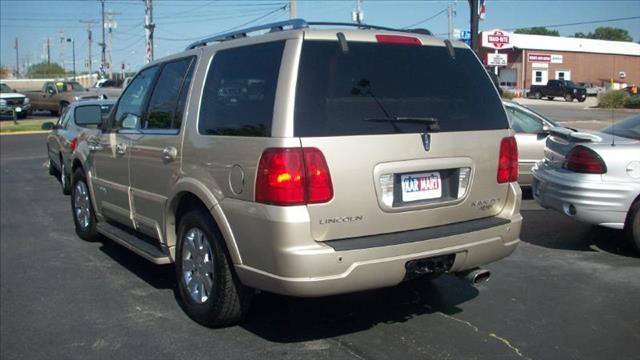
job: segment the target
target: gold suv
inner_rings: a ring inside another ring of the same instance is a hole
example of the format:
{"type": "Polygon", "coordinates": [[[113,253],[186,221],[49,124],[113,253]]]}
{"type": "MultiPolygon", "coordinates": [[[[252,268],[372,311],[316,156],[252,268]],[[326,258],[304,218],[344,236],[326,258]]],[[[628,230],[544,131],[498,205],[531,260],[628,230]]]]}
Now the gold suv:
{"type": "Polygon", "coordinates": [[[193,43],[183,52],[148,64],[135,76],[124,91],[98,135],[86,136],[74,151],[72,208],[78,235],[87,240],[102,234],[157,264],[175,263],[180,303],[188,315],[208,327],[237,323],[246,311],[255,289],[296,296],[315,297],[396,285],[406,279],[444,273],[470,274],[478,282],[490,275],[477,267],[508,256],[518,244],[521,224],[517,147],[499,96],[475,54],[466,45],[419,34],[366,25],[348,29],[349,24],[313,24],[299,19],[239,31],[193,43]]]}

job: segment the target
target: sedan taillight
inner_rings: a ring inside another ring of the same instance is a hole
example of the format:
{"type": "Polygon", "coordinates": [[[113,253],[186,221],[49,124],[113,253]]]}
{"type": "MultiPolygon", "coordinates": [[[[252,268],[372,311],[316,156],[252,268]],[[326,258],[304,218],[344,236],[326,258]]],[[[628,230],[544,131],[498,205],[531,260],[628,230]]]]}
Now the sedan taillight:
{"type": "Polygon", "coordinates": [[[578,173],[599,174],[607,173],[607,169],[605,164],[601,157],[593,150],[583,146],[576,146],[568,153],[565,159],[564,168],[578,173]]]}

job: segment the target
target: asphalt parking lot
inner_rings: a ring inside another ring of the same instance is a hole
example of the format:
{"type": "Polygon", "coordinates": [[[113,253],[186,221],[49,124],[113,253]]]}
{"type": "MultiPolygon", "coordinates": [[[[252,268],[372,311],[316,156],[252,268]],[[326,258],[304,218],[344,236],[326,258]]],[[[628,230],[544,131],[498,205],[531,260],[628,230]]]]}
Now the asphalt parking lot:
{"type": "Polygon", "coordinates": [[[520,245],[512,256],[486,267],[492,271],[492,280],[477,287],[448,275],[435,281],[321,299],[301,299],[263,293],[256,297],[248,319],[240,326],[213,330],[197,325],[183,313],[175,301],[175,274],[170,266],[157,267],[108,240],[90,244],[75,236],[68,197],[63,196],[57,181],[46,174],[44,134],[0,136],[0,358],[5,359],[265,359],[639,359],[640,349],[640,259],[617,231],[585,225],[539,207],[532,199],[523,201],[524,222],[520,245]]]}

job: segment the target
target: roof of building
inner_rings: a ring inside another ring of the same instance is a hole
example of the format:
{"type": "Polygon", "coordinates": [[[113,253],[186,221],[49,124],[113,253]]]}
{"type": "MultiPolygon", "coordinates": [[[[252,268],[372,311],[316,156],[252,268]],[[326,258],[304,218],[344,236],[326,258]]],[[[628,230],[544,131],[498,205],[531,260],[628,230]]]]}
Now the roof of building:
{"type": "Polygon", "coordinates": [[[640,44],[633,42],[628,42],[588,39],[584,38],[562,37],[537,35],[521,34],[512,33],[512,43],[514,47],[522,49],[556,51],[582,52],[589,53],[614,54],[640,56],[640,44]]]}

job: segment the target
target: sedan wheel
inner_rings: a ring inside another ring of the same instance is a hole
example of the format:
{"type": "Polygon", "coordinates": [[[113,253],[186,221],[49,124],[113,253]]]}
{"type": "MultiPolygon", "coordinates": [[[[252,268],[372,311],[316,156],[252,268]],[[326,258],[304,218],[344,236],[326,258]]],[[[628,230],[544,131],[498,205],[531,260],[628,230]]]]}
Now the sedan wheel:
{"type": "Polygon", "coordinates": [[[73,181],[71,199],[71,206],[76,233],[83,239],[89,241],[95,241],[100,239],[100,236],[97,231],[96,226],[96,218],[94,214],[89,191],[83,171],[80,169],[76,169],[71,180],[73,181]]]}

